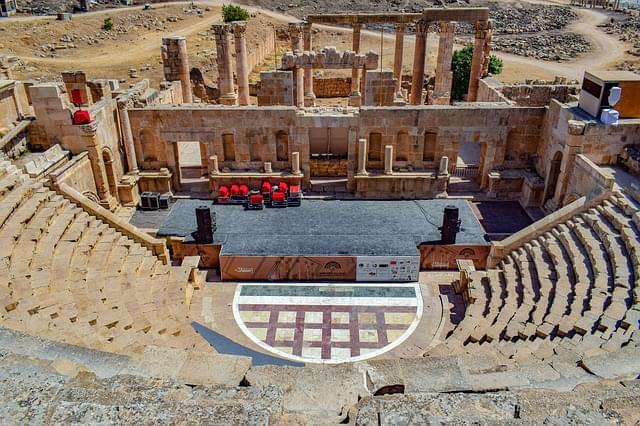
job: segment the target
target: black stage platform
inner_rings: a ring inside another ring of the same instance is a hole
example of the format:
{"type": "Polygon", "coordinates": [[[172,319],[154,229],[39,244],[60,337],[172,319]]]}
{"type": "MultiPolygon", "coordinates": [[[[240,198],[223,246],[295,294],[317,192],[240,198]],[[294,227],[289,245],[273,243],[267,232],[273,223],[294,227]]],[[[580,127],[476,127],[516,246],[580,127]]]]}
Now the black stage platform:
{"type": "Polygon", "coordinates": [[[440,239],[440,230],[444,206],[453,205],[459,208],[462,229],[457,236],[457,244],[472,245],[487,245],[485,233],[466,200],[373,201],[320,201],[304,200],[300,207],[246,211],[239,205],[217,205],[208,200],[191,200],[177,200],[158,232],[158,236],[185,236],[185,242],[193,242],[191,234],[196,231],[195,208],[202,205],[210,207],[217,217],[217,229],[214,234],[214,244],[222,244],[221,255],[230,256],[419,256],[417,246],[422,243],[437,243],[440,239]]]}

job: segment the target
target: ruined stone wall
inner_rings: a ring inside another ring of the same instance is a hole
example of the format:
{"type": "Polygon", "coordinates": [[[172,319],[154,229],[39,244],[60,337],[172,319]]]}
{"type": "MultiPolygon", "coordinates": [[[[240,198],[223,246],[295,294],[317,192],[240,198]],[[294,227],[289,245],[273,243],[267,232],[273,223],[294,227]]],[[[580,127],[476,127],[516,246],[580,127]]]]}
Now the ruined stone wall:
{"type": "Polygon", "coordinates": [[[266,106],[281,105],[292,106],[294,103],[294,88],[292,71],[267,71],[260,73],[260,82],[257,86],[256,93],[258,104],[260,106],[266,106]]]}
{"type": "Polygon", "coordinates": [[[179,108],[161,107],[130,110],[130,117],[139,168],[153,170],[165,167],[176,170],[174,143],[182,141],[197,141],[206,145],[207,155],[218,155],[221,168],[231,170],[246,170],[263,171],[264,162],[271,162],[274,170],[287,170],[291,168],[291,152],[300,152],[302,171],[308,176],[309,143],[306,129],[300,128],[296,119],[297,113],[294,107],[268,107],[241,109],[230,107],[179,108]]]}
{"type": "MultiPolygon", "coordinates": [[[[393,145],[395,155],[394,168],[407,171],[437,168],[441,157],[448,156],[451,165],[455,163],[458,156],[458,151],[462,142],[478,143],[485,152],[484,161],[480,163],[482,175],[508,161],[512,167],[531,167],[540,142],[540,129],[545,113],[544,108],[519,108],[506,105],[487,104],[481,105],[448,107],[384,108],[365,107],[360,110],[359,128],[358,137],[370,138],[373,133],[381,134],[381,146],[393,145]],[[435,134],[435,144],[432,151],[424,147],[427,134],[435,134]]],[[[383,159],[375,160],[370,155],[367,169],[380,170],[384,169],[383,159]]],[[[349,156],[353,162],[351,168],[355,169],[356,156],[349,156]]]]}
{"type": "Polygon", "coordinates": [[[565,103],[571,101],[571,97],[577,94],[579,87],[572,85],[506,85],[501,88],[502,94],[510,100],[521,106],[543,106],[548,105],[551,100],[554,99],[560,102],[565,103]]]}
{"type": "Polygon", "coordinates": [[[503,102],[510,103],[508,99],[501,93],[502,83],[494,78],[489,77],[480,80],[479,84],[477,102],[503,102]]]}
{"type": "Polygon", "coordinates": [[[54,185],[66,184],[80,193],[95,201],[98,199],[97,191],[89,159],[86,152],[76,156],[72,159],[60,169],[48,176],[54,185]]]}
{"type": "Polygon", "coordinates": [[[271,56],[275,53],[276,49],[275,42],[275,32],[274,28],[266,28],[263,39],[259,40],[256,44],[251,44],[248,48],[247,57],[248,69],[252,70],[266,61],[271,56]]]}
{"type": "MultiPolygon", "coordinates": [[[[206,145],[208,155],[218,155],[221,169],[263,171],[264,162],[271,162],[274,170],[290,170],[290,152],[299,152],[302,172],[309,177],[310,139],[311,129],[345,129],[348,141],[348,173],[351,189],[354,189],[357,158],[357,142],[358,138],[377,139],[379,147],[369,146],[370,153],[375,149],[383,151],[385,145],[392,145],[394,150],[393,169],[399,172],[430,171],[437,169],[441,156],[447,156],[454,164],[462,141],[478,143],[484,152],[481,167],[483,174],[508,162],[514,167],[531,167],[540,139],[540,131],[545,113],[544,108],[526,108],[488,104],[470,106],[398,108],[363,107],[358,111],[302,113],[291,107],[238,108],[214,106],[196,108],[154,107],[130,110],[130,115],[138,162],[143,169],[154,170],[165,167],[175,170],[176,165],[173,144],[179,141],[198,141],[206,145]],[[287,146],[278,148],[279,133],[284,133],[287,146]],[[425,148],[425,140],[434,146],[425,148]]],[[[366,169],[373,171],[384,170],[383,152],[370,156],[366,169]]]]}
{"type": "Polygon", "coordinates": [[[364,105],[371,106],[389,106],[393,105],[396,89],[397,81],[393,76],[393,72],[389,71],[368,71],[365,80],[364,101],[364,105]]]}
{"type": "Polygon", "coordinates": [[[602,170],[586,156],[582,154],[577,154],[573,169],[567,188],[565,199],[563,200],[564,204],[574,201],[583,196],[591,199],[603,194],[613,189],[614,179],[611,174],[602,170]]]}
{"type": "Polygon", "coordinates": [[[3,88],[3,85],[0,81],[0,136],[14,126],[17,121],[19,121],[19,105],[17,102],[16,86],[14,82],[7,83],[3,88]]]}
{"type": "Polygon", "coordinates": [[[351,77],[324,77],[322,78],[314,78],[313,82],[315,98],[325,98],[348,97],[351,92],[351,77]]]}

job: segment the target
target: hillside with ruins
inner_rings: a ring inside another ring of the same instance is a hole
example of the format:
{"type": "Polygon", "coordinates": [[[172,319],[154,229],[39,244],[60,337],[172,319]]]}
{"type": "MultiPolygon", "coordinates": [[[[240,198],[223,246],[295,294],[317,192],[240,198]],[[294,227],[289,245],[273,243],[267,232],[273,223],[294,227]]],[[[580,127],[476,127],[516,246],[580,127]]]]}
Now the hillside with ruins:
{"type": "Polygon", "coordinates": [[[639,424],[640,395],[640,137],[639,10],[633,0],[393,1],[389,2],[249,0],[227,5],[214,1],[0,0],[0,424],[25,424],[418,425],[427,424],[639,424]]]}

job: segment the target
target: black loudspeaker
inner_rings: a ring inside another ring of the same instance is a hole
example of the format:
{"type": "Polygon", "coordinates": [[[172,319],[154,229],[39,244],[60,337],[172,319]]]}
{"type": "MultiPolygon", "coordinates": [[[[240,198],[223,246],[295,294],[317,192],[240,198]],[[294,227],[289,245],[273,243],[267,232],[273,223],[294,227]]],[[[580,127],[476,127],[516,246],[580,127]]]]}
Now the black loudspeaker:
{"type": "Polygon", "coordinates": [[[159,210],[159,200],[160,194],[156,192],[143,192],[141,195],[141,208],[145,210],[159,210]]]}
{"type": "Polygon", "coordinates": [[[213,242],[213,234],[215,227],[215,215],[213,219],[209,207],[204,206],[200,206],[195,209],[197,225],[196,240],[197,243],[205,244],[209,244],[213,242]]]}
{"type": "Polygon", "coordinates": [[[459,209],[454,206],[447,206],[444,208],[443,223],[441,229],[441,240],[442,244],[456,244],[456,236],[460,229],[461,222],[459,218],[459,209]]]}

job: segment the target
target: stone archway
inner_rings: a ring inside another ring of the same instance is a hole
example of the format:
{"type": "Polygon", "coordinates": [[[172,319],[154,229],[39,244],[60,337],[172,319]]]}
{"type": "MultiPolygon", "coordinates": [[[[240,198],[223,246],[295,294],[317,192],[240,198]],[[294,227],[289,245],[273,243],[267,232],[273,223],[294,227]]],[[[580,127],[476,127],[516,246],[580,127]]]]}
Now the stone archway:
{"type": "Polygon", "coordinates": [[[561,167],[563,156],[562,152],[560,151],[555,153],[551,163],[548,175],[546,188],[545,193],[543,200],[543,205],[545,205],[548,201],[554,197],[556,191],[559,178],[561,171],[561,167]]]}

